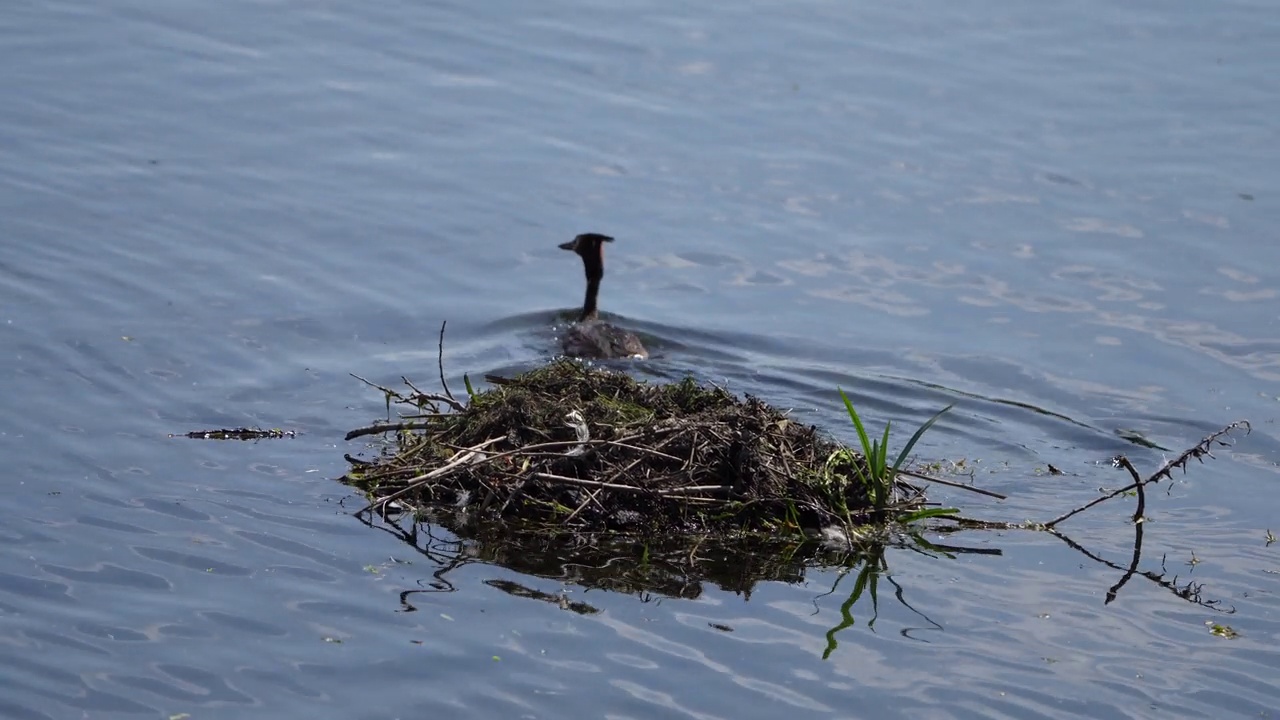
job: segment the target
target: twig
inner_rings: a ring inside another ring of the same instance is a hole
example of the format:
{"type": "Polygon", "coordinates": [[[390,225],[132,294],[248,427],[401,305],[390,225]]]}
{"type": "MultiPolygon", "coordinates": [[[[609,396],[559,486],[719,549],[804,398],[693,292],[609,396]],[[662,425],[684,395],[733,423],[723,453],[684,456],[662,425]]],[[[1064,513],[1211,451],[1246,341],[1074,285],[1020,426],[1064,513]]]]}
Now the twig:
{"type": "MultiPolygon", "coordinates": [[[[1113,460],[1113,466],[1126,468],[1135,479],[1134,483],[1097,498],[1079,507],[1044,524],[1045,528],[1050,529],[1069,518],[1102,502],[1131,491],[1138,490],[1148,484],[1157,482],[1162,478],[1171,477],[1171,471],[1176,468],[1184,469],[1187,462],[1193,458],[1200,460],[1204,456],[1213,457],[1210,451],[1214,444],[1225,446],[1230,444],[1220,439],[1236,429],[1244,428],[1247,434],[1252,431],[1248,421],[1241,420],[1232,423],[1206,437],[1171,460],[1167,460],[1153,473],[1145,479],[1139,480],[1136,470],[1122,454],[1113,460]]],[[[1143,498],[1140,502],[1140,508],[1146,503],[1143,498]]]]}
{"type": "Polygon", "coordinates": [[[406,402],[412,402],[416,400],[424,400],[432,403],[432,409],[438,411],[434,404],[436,402],[443,402],[450,406],[452,410],[460,412],[466,409],[462,404],[450,396],[423,392],[412,383],[407,377],[402,375],[402,380],[416,393],[411,397],[406,399],[406,402]]]}
{"type": "Polygon", "coordinates": [[[443,367],[443,342],[447,320],[442,322],[439,334],[438,351],[438,365],[440,382],[450,404],[457,410],[463,410],[464,408],[454,397],[448,387],[445,378],[443,367]]]}
{"type": "Polygon", "coordinates": [[[665,458],[679,462],[683,462],[682,459],[654,449],[631,445],[618,441],[603,441],[601,444],[611,445],[621,447],[656,456],[665,458]]]}
{"type": "Polygon", "coordinates": [[[1210,450],[1215,443],[1225,447],[1231,444],[1219,439],[1236,429],[1243,427],[1247,436],[1251,431],[1251,424],[1247,421],[1241,420],[1232,423],[1206,437],[1196,445],[1186,450],[1172,461],[1167,461],[1144,482],[1148,483],[1157,481],[1161,477],[1171,477],[1170,471],[1175,468],[1181,468],[1185,470],[1185,465],[1189,459],[1193,458],[1200,460],[1202,456],[1213,457],[1210,450]]]}
{"type": "Polygon", "coordinates": [[[595,488],[588,496],[563,522],[566,526],[571,521],[589,504],[594,503],[603,513],[606,509],[598,502],[597,498],[599,494],[605,488],[595,488]]]}
{"type": "Polygon", "coordinates": [[[674,496],[691,494],[701,492],[706,492],[714,494],[724,493],[730,491],[731,487],[723,485],[703,485],[701,486],[688,486],[665,489],[655,491],[655,494],[662,496],[674,496]]]}
{"type": "MultiPolygon", "coordinates": [[[[454,469],[468,459],[467,453],[473,453],[506,437],[497,437],[475,446],[458,449],[447,464],[422,475],[410,479],[405,486],[391,494],[375,501],[365,508],[357,512],[357,516],[372,510],[379,509],[392,500],[399,499],[412,490],[430,480],[435,479],[454,469]]],[[[491,454],[479,459],[475,459],[471,464],[490,463],[501,459],[526,453],[530,450],[579,445],[576,441],[552,441],[525,446],[514,450],[491,454]]],[[[596,440],[588,441],[587,445],[615,444],[619,441],[596,440]]],[[[603,484],[604,487],[624,488],[636,490],[641,489],[617,485],[603,484]]],[[[624,440],[635,439],[636,436],[624,438],[624,440]]],[[[393,426],[380,426],[388,429],[393,426]]]]}
{"type": "Polygon", "coordinates": [[[463,411],[467,408],[454,398],[442,395],[431,393],[419,393],[413,397],[433,401],[444,402],[450,406],[450,408],[456,411],[463,411]]]}
{"type": "Polygon", "coordinates": [[[504,514],[508,506],[513,501],[523,494],[523,489],[527,481],[527,478],[521,478],[512,489],[502,506],[498,511],[499,515],[504,514]]]}
{"type": "Polygon", "coordinates": [[[381,391],[390,397],[394,397],[399,401],[405,401],[406,399],[399,392],[372,382],[354,373],[349,373],[350,376],[372,387],[381,391]]]}
{"type": "Polygon", "coordinates": [[[427,394],[422,391],[411,381],[405,375],[401,375],[402,381],[417,395],[421,396],[425,396],[427,394]]]}
{"type": "Polygon", "coordinates": [[[369,426],[355,429],[347,433],[345,440],[349,441],[362,436],[395,431],[421,429],[429,426],[429,423],[406,422],[400,423],[379,423],[369,426]]]}
{"type": "Polygon", "coordinates": [[[575,484],[588,487],[607,488],[626,492],[637,493],[645,493],[652,492],[645,488],[588,480],[541,472],[535,472],[532,476],[542,479],[571,484],[575,484]]]}
{"type": "Polygon", "coordinates": [[[1133,522],[1137,524],[1141,523],[1144,516],[1146,500],[1144,486],[1136,469],[1125,455],[1119,455],[1113,460],[1113,464],[1126,469],[1134,480],[1134,489],[1136,490],[1137,498],[1136,508],[1133,517],[1133,522]]]}
{"type": "MultiPolygon", "coordinates": [[[[505,436],[498,436],[458,452],[444,465],[427,473],[415,477],[409,480],[405,486],[391,494],[378,499],[370,503],[367,507],[356,513],[357,516],[369,512],[379,510],[390,502],[404,496],[419,486],[433,479],[450,472],[460,465],[473,461],[474,454],[494,443],[505,439],[505,436]]],[[[481,462],[492,459],[491,456],[474,461],[481,462]]]]}
{"type": "Polygon", "coordinates": [[[1099,497],[1056,518],[1045,524],[1044,528],[1051,529],[1061,522],[1073,516],[1105,501],[1135,489],[1141,482],[1139,482],[1123,487],[1108,494],[1099,497]]]}
{"type": "Polygon", "coordinates": [[[641,463],[644,459],[643,457],[637,457],[630,463],[624,467],[613,473],[609,479],[610,482],[617,480],[630,471],[637,465],[641,463]]]}
{"type": "Polygon", "coordinates": [[[898,474],[906,475],[927,481],[991,497],[1002,500],[1007,499],[1007,496],[998,493],[957,482],[942,479],[906,470],[899,470],[898,474]]]}

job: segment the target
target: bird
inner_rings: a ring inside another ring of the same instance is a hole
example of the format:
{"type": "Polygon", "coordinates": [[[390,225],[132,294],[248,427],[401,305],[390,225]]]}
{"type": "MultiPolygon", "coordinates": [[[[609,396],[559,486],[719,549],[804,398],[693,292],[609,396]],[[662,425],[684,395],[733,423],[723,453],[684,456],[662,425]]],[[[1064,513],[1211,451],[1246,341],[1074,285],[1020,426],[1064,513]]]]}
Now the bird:
{"type": "Polygon", "coordinates": [[[597,233],[584,233],[576,236],[573,240],[558,245],[562,249],[574,252],[582,258],[587,284],[585,297],[580,316],[576,322],[569,327],[561,337],[561,345],[565,355],[582,358],[599,359],[622,358],[647,358],[649,353],[636,334],[600,320],[597,305],[597,299],[600,283],[604,274],[603,253],[603,243],[615,241],[613,237],[597,233]]]}

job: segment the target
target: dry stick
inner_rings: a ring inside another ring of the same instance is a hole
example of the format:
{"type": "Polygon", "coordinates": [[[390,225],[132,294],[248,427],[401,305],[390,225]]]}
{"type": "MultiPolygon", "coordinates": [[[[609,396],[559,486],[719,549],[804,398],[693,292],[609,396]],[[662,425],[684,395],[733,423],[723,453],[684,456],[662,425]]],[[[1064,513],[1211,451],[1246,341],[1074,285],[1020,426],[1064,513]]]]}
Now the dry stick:
{"type": "Polygon", "coordinates": [[[404,383],[418,395],[421,396],[427,395],[422,391],[404,375],[402,375],[401,378],[404,383]]]}
{"type": "Polygon", "coordinates": [[[494,488],[482,480],[478,480],[479,484],[487,491],[484,500],[481,502],[480,511],[482,513],[487,510],[494,499],[496,495],[494,488]]]}
{"type": "Polygon", "coordinates": [[[438,351],[438,365],[440,381],[449,402],[454,409],[460,411],[466,409],[453,396],[446,383],[443,368],[443,341],[447,320],[442,322],[439,334],[438,351]]]}
{"type": "MultiPolygon", "coordinates": [[[[370,381],[365,378],[354,373],[348,373],[354,378],[384,393],[390,398],[394,398],[397,403],[406,404],[413,404],[411,398],[407,398],[397,391],[370,381]]],[[[402,379],[424,399],[429,400],[449,403],[456,410],[466,409],[461,404],[449,397],[421,392],[402,375],[402,379]]]]}
{"type": "Polygon", "coordinates": [[[399,392],[372,382],[354,373],[349,373],[350,376],[370,386],[383,392],[389,396],[394,397],[399,401],[404,401],[406,400],[399,392]]]}
{"type": "Polygon", "coordinates": [[[655,449],[646,448],[627,444],[617,441],[602,441],[601,444],[611,445],[631,449],[639,452],[646,453],[676,461],[681,463],[681,458],[676,457],[659,451],[655,449]]]}
{"type": "Polygon", "coordinates": [[[1121,455],[1115,458],[1113,462],[1117,465],[1126,469],[1134,480],[1137,497],[1136,509],[1133,518],[1133,522],[1140,523],[1144,515],[1145,507],[1145,493],[1144,486],[1136,469],[1125,456],[1121,455]]]}
{"type": "Polygon", "coordinates": [[[628,492],[637,493],[643,493],[652,492],[645,488],[587,480],[540,472],[535,472],[532,476],[543,479],[571,484],[575,484],[589,487],[606,488],[628,492]]]}
{"type": "Polygon", "coordinates": [[[523,494],[523,489],[527,481],[527,478],[522,478],[515,485],[499,510],[499,515],[503,515],[511,502],[523,494]]]}
{"type": "Polygon", "coordinates": [[[688,563],[689,567],[695,567],[697,558],[696,553],[703,542],[706,536],[699,536],[697,540],[692,546],[688,555],[688,563]]]}
{"type": "Polygon", "coordinates": [[[1231,444],[1218,439],[1228,434],[1233,430],[1243,427],[1246,435],[1252,431],[1249,421],[1241,420],[1232,423],[1206,437],[1196,445],[1186,450],[1174,460],[1163,463],[1161,467],[1147,479],[1144,483],[1156,482],[1160,476],[1171,477],[1170,470],[1179,467],[1184,467],[1186,462],[1193,457],[1199,459],[1203,454],[1213,458],[1210,449],[1215,442],[1222,446],[1227,447],[1231,444]]]}
{"type": "MultiPolygon", "coordinates": [[[[1125,486],[1105,495],[1099,497],[1090,502],[1052,520],[1044,525],[1045,528],[1051,529],[1061,522],[1073,516],[1105,501],[1136,489],[1144,484],[1141,479],[1129,485],[1125,486]]],[[[1122,467],[1120,462],[1125,456],[1118,456],[1112,460],[1115,467],[1122,467]]],[[[1157,478],[1158,473],[1147,480],[1150,481],[1157,478]]]]}
{"type": "Polygon", "coordinates": [[[942,479],[906,470],[899,470],[898,473],[912,477],[968,491],[1002,500],[1007,499],[1007,496],[995,492],[956,482],[942,479]]]}
{"type": "Polygon", "coordinates": [[[401,423],[382,423],[356,429],[349,432],[345,435],[345,440],[349,441],[362,436],[394,431],[420,429],[428,427],[429,423],[411,422],[403,422],[401,423]]]}
{"type": "MultiPolygon", "coordinates": [[[[405,400],[404,402],[416,405],[418,404],[411,401],[418,399],[426,400],[430,402],[443,402],[447,404],[456,411],[462,411],[466,408],[451,396],[440,395],[433,393],[425,393],[415,386],[407,377],[402,375],[402,381],[412,389],[415,393],[413,397],[405,400]]],[[[433,404],[432,409],[438,412],[437,408],[433,404]]]]}
{"type": "MultiPolygon", "coordinates": [[[[514,456],[522,455],[530,448],[560,447],[581,444],[576,441],[553,441],[523,447],[518,449],[491,454],[479,459],[475,459],[469,464],[476,465],[488,463],[514,456]]],[[[425,479],[436,479],[445,473],[443,471],[453,469],[457,464],[452,462],[453,458],[470,451],[474,451],[478,448],[485,447],[494,442],[506,439],[505,436],[490,439],[478,446],[457,448],[457,452],[451,459],[451,464],[447,465],[408,481],[419,485],[425,479]]],[[[412,487],[405,487],[396,492],[398,496],[412,487]]]]}
{"type": "MultiPolygon", "coordinates": [[[[469,459],[466,454],[470,452],[476,452],[506,437],[496,437],[475,446],[459,449],[446,465],[409,480],[406,486],[389,495],[375,501],[357,513],[357,516],[367,512],[383,508],[388,502],[401,498],[413,489],[430,480],[435,479],[455,469],[465,461],[469,459]]],[[[492,454],[480,459],[475,459],[471,464],[491,463],[497,460],[521,454],[533,449],[542,449],[556,447],[575,446],[583,443],[576,441],[552,441],[525,446],[514,450],[492,454]]],[[[612,443],[616,445],[616,441],[594,440],[584,444],[595,446],[612,443]]],[[[623,440],[635,439],[640,436],[630,436],[623,440]]]]}
{"type": "Polygon", "coordinates": [[[602,512],[606,512],[605,508],[597,501],[597,497],[605,488],[597,488],[591,491],[587,498],[562,522],[567,525],[571,521],[589,504],[593,502],[599,507],[602,512]]]}
{"type": "MultiPolygon", "coordinates": [[[[390,502],[404,496],[419,486],[433,479],[452,471],[459,466],[472,460],[475,453],[494,443],[505,439],[505,435],[487,440],[457,453],[444,465],[437,469],[411,479],[407,482],[406,486],[369,504],[366,508],[356,513],[357,515],[378,510],[384,507],[390,502]]],[[[491,456],[477,461],[482,462],[490,460],[491,456]]]]}
{"type": "MultiPolygon", "coordinates": [[[[550,441],[523,446],[514,450],[506,451],[488,456],[485,460],[490,461],[501,459],[507,457],[528,454],[532,455],[531,450],[536,450],[583,445],[593,447],[608,444],[614,441],[600,440],[590,440],[583,442],[575,440],[568,441],[550,441]]],[[[547,454],[564,457],[564,453],[547,453],[547,454]]],[[[454,448],[460,451],[464,451],[472,448],[454,448]]]]}
{"type": "Polygon", "coordinates": [[[419,469],[410,467],[389,467],[385,465],[375,467],[373,471],[362,473],[361,479],[363,483],[385,486],[395,490],[399,487],[392,487],[396,480],[414,476],[419,473],[419,469]]]}
{"type": "Polygon", "coordinates": [[[714,507],[718,509],[724,507],[727,502],[723,499],[698,495],[693,495],[689,496],[682,496],[681,501],[682,505],[687,506],[700,505],[714,507]]]}
{"type": "Polygon", "coordinates": [[[614,473],[605,482],[611,483],[615,480],[630,472],[636,465],[639,465],[641,460],[644,460],[644,457],[636,457],[636,459],[631,461],[626,467],[619,470],[614,473]]]}
{"type": "MultiPolygon", "coordinates": [[[[536,454],[528,451],[584,445],[593,447],[611,443],[624,443],[644,437],[644,434],[634,434],[617,440],[592,439],[585,441],[572,440],[562,441],[548,441],[521,446],[515,449],[494,455],[489,459],[499,459],[505,457],[524,454],[536,454]]],[[[456,450],[466,450],[466,447],[442,443],[446,446],[456,450]]],[[[551,455],[563,456],[563,453],[547,453],[551,455]]]]}
{"type": "MultiPolygon", "coordinates": [[[[616,472],[607,480],[611,482],[616,480],[627,473],[642,461],[643,457],[638,457],[630,463],[616,472]]],[[[655,450],[665,446],[673,440],[676,436],[668,438],[660,443],[655,450]]],[[[688,469],[686,465],[682,470],[688,469]]]]}
{"type": "MultiPolygon", "coordinates": [[[[525,454],[535,454],[527,452],[531,450],[573,446],[582,444],[575,440],[570,441],[551,441],[524,446],[513,450],[492,454],[480,460],[476,460],[475,465],[484,462],[491,462],[509,457],[525,454]]],[[[380,430],[387,429],[396,429],[400,425],[376,425],[371,428],[362,428],[360,431],[374,429],[380,430]]],[[[463,453],[475,449],[474,447],[447,445],[458,453],[463,453]]],[[[595,440],[585,443],[592,446],[605,444],[610,441],[595,440]]],[[[549,455],[562,456],[562,453],[548,453],[549,455]]],[[[506,438],[493,438],[490,442],[506,438]]]]}
{"type": "MultiPolygon", "coordinates": [[[[654,495],[665,497],[690,496],[700,492],[712,492],[717,494],[727,492],[729,488],[722,486],[685,486],[687,487],[661,489],[653,491],[654,495]]],[[[594,489],[588,497],[564,520],[564,524],[568,524],[574,518],[592,501],[603,513],[604,507],[596,498],[607,488],[625,487],[629,489],[645,489],[632,486],[614,486],[614,484],[603,484],[603,486],[594,489]]],[[[688,497],[687,500],[712,500],[712,497],[688,497]]]]}
{"type": "MultiPolygon", "coordinates": [[[[401,501],[396,509],[401,512],[409,514],[412,516],[416,515],[422,511],[422,508],[415,504],[409,502],[401,501]]],[[[384,522],[392,523],[388,509],[389,506],[384,506],[380,511],[378,515],[384,522]]],[[[370,524],[372,523],[372,514],[367,522],[370,524]]]]}
{"type": "Polygon", "coordinates": [[[443,395],[432,393],[419,392],[411,397],[398,399],[395,403],[399,404],[410,405],[421,410],[421,405],[415,400],[422,400],[429,401],[429,406],[432,413],[424,415],[402,415],[401,418],[424,417],[435,417],[441,414],[435,403],[440,402],[446,403],[454,410],[460,411],[465,409],[461,404],[457,404],[448,397],[443,395]]]}
{"type": "Polygon", "coordinates": [[[786,478],[790,481],[795,481],[795,474],[792,468],[791,460],[794,459],[794,453],[789,452],[785,454],[781,454],[782,463],[786,478]]]}
{"type": "MultiPolygon", "coordinates": [[[[350,376],[370,386],[383,392],[387,396],[388,410],[389,415],[389,406],[391,398],[395,398],[397,402],[408,402],[399,392],[372,382],[354,373],[349,373],[350,376]]],[[[361,436],[369,434],[375,434],[382,430],[374,429],[379,426],[375,425],[350,431],[345,438],[348,441],[361,436]]],[[[390,425],[386,425],[386,429],[400,429],[390,425]]]]}
{"type": "MultiPolygon", "coordinates": [[[[1063,521],[1100,503],[1150,483],[1157,482],[1163,477],[1171,477],[1170,470],[1180,467],[1184,469],[1187,461],[1192,458],[1199,459],[1203,456],[1213,457],[1210,450],[1214,442],[1225,447],[1229,444],[1219,439],[1242,426],[1247,432],[1251,432],[1251,426],[1247,421],[1241,420],[1232,423],[1202,439],[1199,443],[1189,448],[1172,460],[1166,460],[1156,471],[1146,478],[1102,496],[1044,524],[1045,528],[1051,529],[1063,521]]],[[[1124,456],[1118,456],[1114,462],[1118,467],[1125,467],[1120,461],[1124,456]]],[[[1136,470],[1129,470],[1136,477],[1136,470]]]]}
{"type": "Polygon", "coordinates": [[[662,496],[677,496],[690,494],[698,492],[709,492],[720,493],[729,491],[732,488],[722,485],[703,485],[699,486],[688,486],[665,489],[655,491],[655,494],[662,496]]]}

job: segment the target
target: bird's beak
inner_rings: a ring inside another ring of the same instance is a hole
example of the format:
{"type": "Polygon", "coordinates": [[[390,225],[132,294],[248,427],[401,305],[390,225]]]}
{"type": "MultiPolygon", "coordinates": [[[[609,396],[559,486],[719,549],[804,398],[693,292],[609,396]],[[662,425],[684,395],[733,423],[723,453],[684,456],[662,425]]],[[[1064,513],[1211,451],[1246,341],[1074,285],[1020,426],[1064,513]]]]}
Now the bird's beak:
{"type": "Polygon", "coordinates": [[[559,244],[558,248],[565,250],[572,251],[576,250],[576,240],[572,240],[567,242],[559,244]]]}

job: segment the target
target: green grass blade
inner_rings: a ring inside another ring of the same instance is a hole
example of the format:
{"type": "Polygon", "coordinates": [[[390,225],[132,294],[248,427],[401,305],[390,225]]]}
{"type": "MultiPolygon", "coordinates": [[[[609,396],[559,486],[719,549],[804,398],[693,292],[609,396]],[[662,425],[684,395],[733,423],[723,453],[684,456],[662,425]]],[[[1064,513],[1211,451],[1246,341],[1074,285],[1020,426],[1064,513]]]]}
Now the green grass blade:
{"type": "Polygon", "coordinates": [[[857,602],[867,587],[869,580],[876,571],[868,560],[855,579],[855,585],[850,596],[848,604],[851,606],[857,602]]]}
{"type": "Polygon", "coordinates": [[[959,514],[958,508],[927,508],[904,514],[896,519],[900,524],[908,524],[916,521],[933,517],[959,514]]]}
{"type": "Polygon", "coordinates": [[[912,543],[917,547],[929,553],[933,553],[939,556],[955,560],[956,554],[941,547],[937,546],[925,539],[917,532],[911,532],[910,536],[912,543]]]}
{"type": "Polygon", "coordinates": [[[925,432],[945,413],[954,407],[954,403],[943,408],[934,415],[917,430],[906,444],[894,463],[892,468],[895,473],[899,470],[913,448],[925,432]]]}
{"type": "Polygon", "coordinates": [[[869,461],[873,453],[872,444],[868,436],[857,412],[851,402],[841,388],[838,388],[839,393],[858,434],[860,442],[862,446],[864,455],[869,461]]]}
{"type": "Polygon", "coordinates": [[[886,424],[876,460],[875,465],[876,474],[882,481],[887,482],[891,480],[891,478],[886,477],[887,462],[888,444],[891,426],[891,422],[886,422],[886,424]]]}

